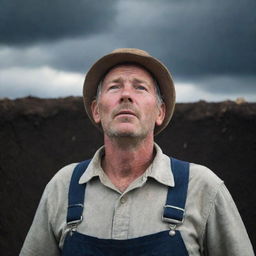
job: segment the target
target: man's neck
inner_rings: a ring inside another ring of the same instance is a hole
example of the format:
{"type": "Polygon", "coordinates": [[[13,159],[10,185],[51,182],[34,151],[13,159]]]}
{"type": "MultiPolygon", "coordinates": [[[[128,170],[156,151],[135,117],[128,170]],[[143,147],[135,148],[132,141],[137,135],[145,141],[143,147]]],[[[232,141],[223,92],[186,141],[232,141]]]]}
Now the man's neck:
{"type": "Polygon", "coordinates": [[[107,175],[113,184],[121,191],[125,191],[128,186],[137,178],[143,174],[149,166],[153,160],[154,156],[154,145],[153,136],[139,141],[134,141],[130,138],[112,139],[105,137],[104,141],[105,147],[105,155],[102,161],[102,167],[104,171],[107,175]]]}

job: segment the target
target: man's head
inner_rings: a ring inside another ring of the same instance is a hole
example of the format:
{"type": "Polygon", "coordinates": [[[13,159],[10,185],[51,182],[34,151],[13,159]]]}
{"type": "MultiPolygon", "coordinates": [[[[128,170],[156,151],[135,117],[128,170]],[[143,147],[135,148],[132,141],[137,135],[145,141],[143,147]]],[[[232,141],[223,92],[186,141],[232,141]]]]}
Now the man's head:
{"type": "Polygon", "coordinates": [[[130,137],[143,139],[147,136],[153,136],[155,125],[158,126],[162,124],[165,114],[165,105],[161,99],[161,97],[158,93],[156,82],[149,72],[142,67],[136,64],[120,64],[111,69],[105,76],[98,89],[96,99],[93,101],[91,110],[93,116],[94,122],[101,125],[105,134],[109,137],[130,137]]]}
{"type": "MultiPolygon", "coordinates": [[[[143,74],[150,78],[152,87],[154,92],[154,99],[157,99],[157,109],[165,108],[165,114],[161,124],[155,121],[154,134],[157,134],[165,128],[169,122],[173,113],[175,102],[175,91],[172,79],[169,72],[165,66],[158,60],[149,55],[147,52],[137,49],[123,48],[125,49],[118,49],[100,59],[91,67],[86,76],[84,84],[84,101],[86,110],[89,117],[96,126],[101,129],[102,121],[102,116],[100,121],[96,120],[93,113],[95,105],[98,101],[94,101],[98,95],[98,100],[100,99],[106,82],[109,77],[113,76],[113,70],[115,74],[121,64],[123,68],[133,65],[136,65],[136,71],[141,70],[143,74]],[[157,91],[161,93],[156,94],[157,91]],[[164,104],[160,101],[163,100],[164,104]]],[[[140,80],[138,76],[134,81],[140,80]]],[[[128,101],[131,106],[131,99],[128,101]]]]}

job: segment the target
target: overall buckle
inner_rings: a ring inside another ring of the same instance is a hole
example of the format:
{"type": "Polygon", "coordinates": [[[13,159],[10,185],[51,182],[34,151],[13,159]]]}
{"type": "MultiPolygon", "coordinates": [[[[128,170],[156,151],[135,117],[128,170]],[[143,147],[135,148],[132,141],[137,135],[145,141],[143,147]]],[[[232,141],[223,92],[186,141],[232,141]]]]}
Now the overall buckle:
{"type": "MultiPolygon", "coordinates": [[[[75,219],[81,214],[77,215],[77,213],[73,216],[72,217],[74,218],[69,218],[72,220],[67,221],[67,225],[68,229],[71,233],[72,235],[72,232],[76,230],[78,225],[82,222],[83,218],[82,214],[79,219],[75,219]]],[[[83,204],[73,204],[68,206],[68,210],[74,208],[74,209],[78,207],[84,208],[83,204]]]]}
{"type": "Polygon", "coordinates": [[[185,210],[179,207],[174,206],[170,205],[165,205],[164,207],[164,211],[162,216],[162,220],[169,223],[170,232],[169,233],[170,236],[174,236],[176,233],[176,229],[177,225],[181,225],[184,221],[185,217],[185,210]]]}

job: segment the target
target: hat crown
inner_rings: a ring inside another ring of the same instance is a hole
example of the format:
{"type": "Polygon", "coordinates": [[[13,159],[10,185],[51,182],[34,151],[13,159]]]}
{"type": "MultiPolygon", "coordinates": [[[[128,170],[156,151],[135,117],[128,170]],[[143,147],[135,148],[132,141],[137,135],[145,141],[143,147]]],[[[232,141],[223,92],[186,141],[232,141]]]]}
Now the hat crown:
{"type": "Polygon", "coordinates": [[[135,48],[119,48],[114,50],[113,49],[112,53],[127,53],[139,55],[144,56],[149,56],[151,55],[147,52],[143,50],[135,48]]]}

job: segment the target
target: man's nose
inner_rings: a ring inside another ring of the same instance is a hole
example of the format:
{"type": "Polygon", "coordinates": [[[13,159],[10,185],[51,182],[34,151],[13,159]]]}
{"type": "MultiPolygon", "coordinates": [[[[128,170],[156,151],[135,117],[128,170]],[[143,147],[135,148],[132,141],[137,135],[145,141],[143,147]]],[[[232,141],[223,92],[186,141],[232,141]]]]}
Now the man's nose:
{"type": "Polygon", "coordinates": [[[129,88],[123,88],[122,92],[121,93],[120,101],[123,102],[127,102],[125,101],[132,102],[133,102],[132,95],[132,94],[129,88]]]}

